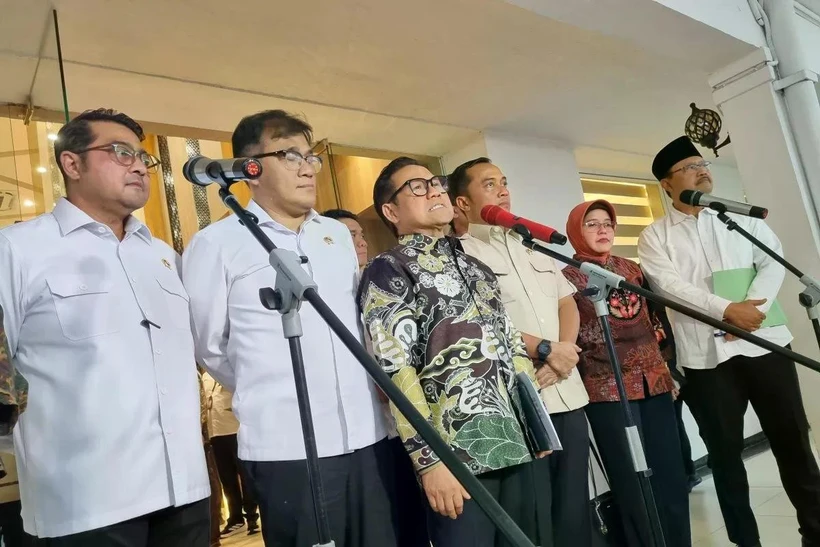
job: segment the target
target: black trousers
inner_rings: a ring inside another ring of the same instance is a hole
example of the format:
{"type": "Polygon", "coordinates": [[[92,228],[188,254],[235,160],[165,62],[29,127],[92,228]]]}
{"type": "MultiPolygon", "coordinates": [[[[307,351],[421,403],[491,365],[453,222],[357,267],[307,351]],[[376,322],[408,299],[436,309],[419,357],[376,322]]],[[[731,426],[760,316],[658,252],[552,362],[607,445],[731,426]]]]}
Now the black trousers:
{"type": "Polygon", "coordinates": [[[683,459],[684,469],[687,477],[694,477],[696,474],[695,464],[692,458],[692,451],[691,446],[682,416],[685,389],[681,389],[678,397],[674,402],[674,406],[679,436],[679,440],[683,459]]]}
{"type": "MultiPolygon", "coordinates": [[[[661,521],[666,545],[670,547],[691,547],[691,537],[687,477],[685,473],[672,395],[668,393],[640,400],[630,401],[630,408],[644,444],[647,463],[653,472],[650,481],[661,521]]],[[[630,450],[625,435],[625,423],[619,402],[600,402],[588,404],[586,411],[603,463],[609,477],[611,489],[620,512],[628,545],[632,547],[653,546],[650,524],[644,508],[644,499],[639,480],[634,469],[630,450]]]]}
{"type": "MultiPolygon", "coordinates": [[[[320,472],[326,498],[326,508],[332,537],[337,547],[394,547],[397,543],[389,485],[392,478],[394,455],[387,439],[349,454],[319,459],[320,472]]],[[[311,492],[308,482],[305,460],[268,462],[242,461],[259,504],[263,536],[266,547],[301,547],[319,543],[311,492]]]]}
{"type": "Polygon", "coordinates": [[[210,439],[221,485],[228,502],[229,512],[228,523],[256,522],[258,518],[257,504],[244,470],[239,464],[238,454],[237,434],[222,436],[215,436],[210,439]]]}
{"type": "Polygon", "coordinates": [[[168,508],[127,521],[91,531],[55,538],[38,538],[28,537],[27,542],[30,547],[175,547],[183,546],[190,547],[210,547],[210,511],[209,498],[188,505],[168,508]]]}
{"type": "Polygon", "coordinates": [[[396,528],[398,540],[398,547],[429,547],[430,541],[427,528],[426,499],[422,492],[411,460],[399,438],[395,438],[388,441],[393,454],[392,463],[394,467],[390,493],[393,502],[394,514],[393,518],[396,528]]]}
{"type": "Polygon", "coordinates": [[[0,504],[0,537],[2,538],[4,547],[22,547],[24,539],[23,524],[21,514],[21,501],[11,502],[0,504]]]}
{"type": "MultiPolygon", "coordinates": [[[[558,543],[553,543],[550,504],[550,476],[548,466],[536,465],[544,460],[539,460],[477,475],[477,478],[536,546],[543,547],[559,547],[558,543]]],[[[454,519],[435,513],[427,502],[428,526],[433,547],[507,547],[511,545],[497,529],[474,500],[465,500],[462,514],[454,519]]],[[[567,546],[576,545],[570,542],[567,546]]]]}
{"type": "Polygon", "coordinates": [[[755,545],[759,542],[758,527],[750,505],[748,479],[742,458],[744,414],[750,402],[755,411],[777,462],[783,486],[796,511],[804,546],[820,546],[820,472],[809,442],[809,427],[802,400],[795,363],[773,353],[754,358],[739,356],[720,364],[717,368],[705,370],[686,369],[687,385],[687,402],[698,424],[709,453],[718,498],[730,541],[742,546],[755,545]]]}
{"type": "Polygon", "coordinates": [[[589,547],[592,542],[589,502],[589,430],[586,416],[583,408],[573,411],[550,415],[564,449],[538,461],[535,466],[545,466],[549,468],[551,487],[551,509],[554,543],[556,547],[572,546],[577,547],[589,547]]]}

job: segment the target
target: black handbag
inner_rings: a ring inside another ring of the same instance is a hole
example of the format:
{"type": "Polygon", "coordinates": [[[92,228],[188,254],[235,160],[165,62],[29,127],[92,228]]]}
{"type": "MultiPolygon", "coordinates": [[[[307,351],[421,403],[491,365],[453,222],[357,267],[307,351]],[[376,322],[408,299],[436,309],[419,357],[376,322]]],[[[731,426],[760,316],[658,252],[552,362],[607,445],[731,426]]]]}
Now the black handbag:
{"type": "Polygon", "coordinates": [[[589,475],[593,488],[594,498],[590,502],[591,520],[593,531],[593,547],[628,547],[624,532],[620,513],[612,491],[606,471],[596,447],[590,439],[590,462],[589,475]],[[608,486],[610,486],[610,491],[599,494],[593,469],[592,455],[593,456],[608,486]]]}

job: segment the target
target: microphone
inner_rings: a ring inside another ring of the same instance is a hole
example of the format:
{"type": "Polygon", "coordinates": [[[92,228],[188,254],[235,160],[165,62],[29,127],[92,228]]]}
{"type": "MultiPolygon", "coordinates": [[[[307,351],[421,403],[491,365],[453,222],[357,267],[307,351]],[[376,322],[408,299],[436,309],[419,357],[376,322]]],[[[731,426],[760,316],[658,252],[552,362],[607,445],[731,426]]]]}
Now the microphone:
{"type": "Polygon", "coordinates": [[[203,156],[197,156],[188,160],[182,168],[183,176],[192,183],[202,186],[206,186],[215,182],[219,183],[226,182],[230,183],[239,180],[257,179],[262,173],[262,166],[259,160],[252,158],[234,158],[213,160],[203,156]]]}
{"type": "Polygon", "coordinates": [[[534,238],[553,244],[560,245],[564,245],[567,241],[567,237],[554,229],[545,225],[517,216],[496,205],[488,205],[481,209],[481,217],[487,224],[499,226],[512,230],[515,225],[521,225],[527,228],[534,238]]]}
{"type": "Polygon", "coordinates": [[[729,212],[761,219],[765,219],[768,214],[768,209],[717,197],[699,191],[685,190],[680,193],[680,201],[685,204],[693,206],[707,207],[722,213],[729,212]]]}

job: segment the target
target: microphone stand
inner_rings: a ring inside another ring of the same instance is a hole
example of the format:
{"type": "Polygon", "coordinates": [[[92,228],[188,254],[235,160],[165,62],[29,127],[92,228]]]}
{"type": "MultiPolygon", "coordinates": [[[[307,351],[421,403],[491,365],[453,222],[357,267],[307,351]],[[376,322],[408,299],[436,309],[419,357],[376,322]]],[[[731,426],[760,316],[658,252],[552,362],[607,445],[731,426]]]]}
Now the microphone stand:
{"type": "Polygon", "coordinates": [[[325,506],[325,496],[320,474],[318,455],[300,341],[302,330],[299,311],[302,301],[309,302],[330,328],[356,358],[375,382],[402,413],[505,537],[516,547],[534,547],[529,539],[456,455],[363,347],[358,338],[353,335],[319,295],[316,284],[302,266],[308,259],[289,250],[277,248],[228,189],[232,182],[223,177],[219,191],[220,198],[269,254],[269,262],[276,272],[275,289],[263,288],[259,291],[260,300],[266,308],[281,313],[284,335],[288,338],[306,453],[307,468],[318,532],[319,543],[313,547],[334,547],[325,506]]]}
{"type": "Polygon", "coordinates": [[[593,263],[579,261],[552,250],[535,242],[531,233],[525,226],[518,224],[511,229],[522,237],[522,243],[525,247],[577,268],[588,276],[587,288],[581,293],[592,300],[604,335],[619,394],[620,403],[625,421],[625,435],[630,449],[633,465],[640,482],[646,514],[649,521],[655,547],[665,546],[662,528],[649,477],[653,474],[647,463],[640,435],[631,412],[615,347],[608,319],[609,314],[605,301],[612,288],[622,288],[664,306],[794,361],[815,371],[820,372],[820,362],[814,360],[754,335],[732,325],[716,319],[689,307],[628,282],[624,278],[593,263]]]}
{"type": "Polygon", "coordinates": [[[820,317],[817,307],[820,302],[820,282],[800,270],[743,228],[739,226],[736,222],[726,215],[726,207],[719,203],[711,203],[709,207],[717,212],[717,218],[726,225],[729,231],[735,231],[796,276],[805,288],[798,296],[799,303],[805,308],[809,318],[812,323],[817,343],[820,347],[820,317]]]}

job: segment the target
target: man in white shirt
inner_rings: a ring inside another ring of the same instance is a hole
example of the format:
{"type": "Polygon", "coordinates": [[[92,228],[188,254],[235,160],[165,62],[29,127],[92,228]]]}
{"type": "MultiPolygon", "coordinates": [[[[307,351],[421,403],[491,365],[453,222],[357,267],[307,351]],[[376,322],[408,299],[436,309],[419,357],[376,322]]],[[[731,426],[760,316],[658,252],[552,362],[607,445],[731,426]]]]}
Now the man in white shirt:
{"type": "Polygon", "coordinates": [[[177,272],[177,254],[153,235],[132,213],[147,203],[150,172],[159,162],[139,145],[144,136],[141,127],[128,116],[102,109],[83,113],[60,129],[54,152],[66,185],[67,199],[60,199],[52,212],[0,231],[0,304],[5,313],[4,325],[14,366],[29,382],[28,405],[14,430],[25,530],[40,539],[34,543],[52,546],[209,546],[209,486],[199,422],[199,395],[187,295],[177,272]]]}
{"type": "Polygon", "coordinates": [[[460,240],[466,253],[484,262],[497,276],[504,305],[515,327],[520,330],[528,353],[536,369],[542,396],[563,445],[563,449],[536,463],[536,469],[550,477],[551,486],[553,539],[556,546],[571,545],[582,547],[591,545],[588,486],[589,430],[584,408],[590,400],[577,368],[580,349],[575,345],[580,326],[579,312],[574,298],[575,290],[552,258],[530,250],[523,246],[519,235],[503,228],[487,225],[481,217],[481,210],[488,205],[494,205],[510,211],[511,197],[506,176],[489,158],[481,157],[462,163],[449,177],[449,192],[455,208],[466,217],[466,233],[461,235],[460,240]]]}
{"type": "MultiPolygon", "coordinates": [[[[759,545],[759,533],[749,500],[749,486],[742,458],[744,416],[748,403],[752,404],[777,461],[784,487],[796,509],[804,546],[820,546],[820,472],[811,450],[807,422],[794,363],[751,344],[717,332],[711,327],[669,310],[677,347],[677,362],[683,369],[687,382],[687,402],[698,424],[709,453],[720,505],[730,540],[743,547],[759,545]]],[[[681,192],[688,189],[710,193],[714,185],[708,166],[688,137],[679,137],[657,153],[652,167],[653,173],[673,200],[673,207],[667,216],[653,223],[640,236],[638,250],[642,267],[657,292],[782,346],[787,346],[793,338],[785,325],[760,328],[780,289],[785,275],[784,268],[742,237],[728,230],[712,210],[688,206],[679,200],[681,192]],[[711,280],[714,272],[740,268],[756,268],[756,275],[743,302],[733,303],[714,294],[711,280]]],[[[780,241],[762,220],[731,215],[736,222],[778,253],[782,252],[780,241]]]]}
{"type": "MultiPolygon", "coordinates": [[[[190,294],[198,359],[221,384],[234,392],[233,410],[239,422],[239,457],[253,483],[260,510],[266,546],[300,546],[315,544],[318,539],[305,462],[305,451],[290,354],[279,313],[262,307],[258,289],[275,285],[276,273],[269,264],[267,253],[233,215],[204,229],[195,236],[184,253],[183,279],[190,294]]],[[[389,546],[396,544],[387,480],[390,452],[376,390],[365,371],[309,303],[300,310],[303,332],[301,342],[332,537],[339,547],[389,546]]],[[[358,263],[350,232],[341,222],[319,216],[313,209],[316,199],[316,175],[322,160],[311,151],[312,129],[306,122],[278,109],[247,116],[239,123],[232,137],[234,155],[261,158],[264,171],[259,179],[249,182],[253,199],[247,208],[274,244],[308,258],[304,266],[318,285],[319,293],[352,332],[361,332],[355,299],[358,282],[358,263]]]]}

